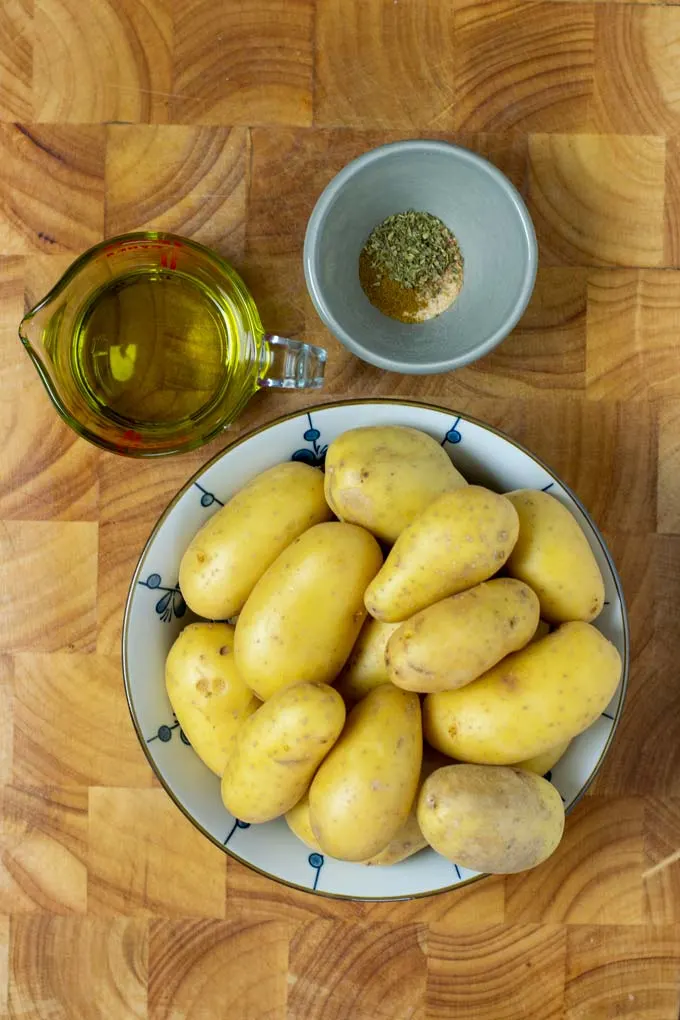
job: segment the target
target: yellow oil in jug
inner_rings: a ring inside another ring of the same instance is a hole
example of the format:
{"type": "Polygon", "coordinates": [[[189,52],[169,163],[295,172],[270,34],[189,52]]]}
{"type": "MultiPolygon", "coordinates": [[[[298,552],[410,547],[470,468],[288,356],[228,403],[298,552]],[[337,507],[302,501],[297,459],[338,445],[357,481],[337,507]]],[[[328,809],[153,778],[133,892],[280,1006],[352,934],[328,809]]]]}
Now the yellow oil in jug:
{"type": "Polygon", "coordinates": [[[221,401],[238,374],[239,348],[239,322],[228,302],[218,303],[213,295],[194,278],[155,269],[137,271],[113,280],[95,294],[84,309],[74,331],[71,369],[84,399],[94,413],[125,422],[138,431],[195,422],[221,401]]]}

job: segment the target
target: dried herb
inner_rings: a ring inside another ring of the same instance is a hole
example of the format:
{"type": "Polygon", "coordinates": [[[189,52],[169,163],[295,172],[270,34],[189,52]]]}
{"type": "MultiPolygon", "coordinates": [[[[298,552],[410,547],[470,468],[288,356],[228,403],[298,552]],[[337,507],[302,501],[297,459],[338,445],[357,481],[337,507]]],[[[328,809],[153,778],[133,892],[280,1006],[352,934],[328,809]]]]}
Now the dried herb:
{"type": "Polygon", "coordinates": [[[423,289],[436,285],[448,269],[460,270],[462,266],[460,251],[453,235],[442,221],[430,213],[410,210],[388,217],[372,231],[363,249],[377,272],[387,275],[395,282],[406,288],[423,289]]]}
{"type": "Polygon", "coordinates": [[[462,282],[463,261],[459,246],[453,234],[439,218],[427,212],[409,210],[388,217],[372,231],[361,252],[359,266],[360,282],[369,299],[385,314],[403,321],[419,321],[423,318],[420,314],[432,299],[436,299],[446,284],[448,290],[462,282]]]}

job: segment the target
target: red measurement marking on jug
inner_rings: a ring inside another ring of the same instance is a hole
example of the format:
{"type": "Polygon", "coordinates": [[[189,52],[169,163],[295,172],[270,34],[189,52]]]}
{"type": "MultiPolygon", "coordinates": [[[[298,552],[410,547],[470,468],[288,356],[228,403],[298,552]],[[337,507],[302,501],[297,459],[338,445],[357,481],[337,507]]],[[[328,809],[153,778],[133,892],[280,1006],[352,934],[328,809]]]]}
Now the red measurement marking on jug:
{"type": "Polygon", "coordinates": [[[142,442],[142,438],[140,434],[136,431],[131,429],[127,429],[123,435],[123,439],[127,441],[131,445],[138,444],[142,442]]]}
{"type": "MultiPolygon", "coordinates": [[[[158,239],[147,241],[115,243],[104,249],[107,259],[117,254],[125,254],[138,250],[145,251],[154,250],[163,252],[161,263],[163,266],[167,266],[167,249],[179,249],[183,248],[182,242],[158,239]]],[[[176,250],[171,251],[171,265],[168,267],[172,269],[176,268],[176,250]]]]}

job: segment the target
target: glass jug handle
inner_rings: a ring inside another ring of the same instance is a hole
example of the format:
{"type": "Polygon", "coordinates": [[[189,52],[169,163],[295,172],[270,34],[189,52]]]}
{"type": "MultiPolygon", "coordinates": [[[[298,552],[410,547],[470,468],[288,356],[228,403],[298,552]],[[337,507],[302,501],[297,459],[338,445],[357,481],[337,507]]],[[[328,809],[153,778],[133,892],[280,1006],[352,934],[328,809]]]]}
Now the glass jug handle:
{"type": "Polygon", "coordinates": [[[320,389],[323,385],[327,353],[323,348],[267,333],[264,338],[266,363],[266,367],[257,384],[262,387],[293,389],[320,389]]]}

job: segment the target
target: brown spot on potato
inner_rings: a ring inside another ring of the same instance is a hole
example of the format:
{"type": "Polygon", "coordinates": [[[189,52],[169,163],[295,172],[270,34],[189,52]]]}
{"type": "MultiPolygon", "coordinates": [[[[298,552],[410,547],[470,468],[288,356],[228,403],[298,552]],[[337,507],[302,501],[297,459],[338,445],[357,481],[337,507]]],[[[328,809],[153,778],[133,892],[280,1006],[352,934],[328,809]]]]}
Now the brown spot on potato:
{"type": "Polygon", "coordinates": [[[206,554],[202,551],[197,551],[196,555],[196,559],[198,563],[203,564],[206,560],[206,554]]]}
{"type": "Polygon", "coordinates": [[[225,645],[220,648],[219,653],[222,657],[226,655],[231,654],[232,649],[225,645]]]}
{"type": "Polygon", "coordinates": [[[518,684],[518,680],[517,676],[511,673],[507,673],[502,676],[501,682],[508,690],[513,691],[517,689],[518,684]]]}

